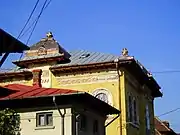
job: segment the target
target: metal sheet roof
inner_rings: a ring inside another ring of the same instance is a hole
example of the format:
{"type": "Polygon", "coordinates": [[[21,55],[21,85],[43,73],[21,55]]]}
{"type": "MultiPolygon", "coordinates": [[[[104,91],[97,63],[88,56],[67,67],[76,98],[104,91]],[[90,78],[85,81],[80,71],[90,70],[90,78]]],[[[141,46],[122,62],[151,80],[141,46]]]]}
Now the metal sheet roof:
{"type": "Polygon", "coordinates": [[[111,114],[118,114],[121,112],[120,111],[108,104],[85,92],[81,92],[76,90],[64,89],[58,88],[60,89],[54,88],[44,88],[40,87],[23,85],[19,84],[10,84],[3,87],[0,87],[2,91],[3,90],[3,88],[6,93],[0,93],[0,107],[9,107],[9,106],[14,108],[19,107],[27,107],[34,106],[43,105],[48,106],[49,104],[53,105],[52,104],[47,102],[49,101],[54,102],[53,101],[51,97],[56,95],[56,102],[59,104],[74,104],[75,102],[84,106],[87,107],[94,109],[106,115],[111,114]],[[51,98],[51,100],[48,100],[48,98],[51,98]],[[37,100],[40,99],[42,100],[37,100]]]}
{"type": "Polygon", "coordinates": [[[1,97],[0,100],[14,99],[18,99],[34,97],[41,96],[47,96],[54,95],[67,94],[78,93],[78,91],[66,89],[62,89],[50,88],[46,88],[31,86],[24,85],[18,84],[11,84],[4,86],[1,88],[9,89],[11,93],[11,94],[1,97]]]}
{"type": "Polygon", "coordinates": [[[95,63],[104,62],[113,61],[117,58],[119,58],[119,56],[111,55],[113,54],[108,54],[97,52],[93,52],[85,50],[74,50],[76,51],[71,51],[69,52],[71,56],[70,58],[70,62],[68,63],[54,65],[53,67],[57,67],[67,65],[65,66],[70,65],[82,65],[86,64],[95,63]]]}

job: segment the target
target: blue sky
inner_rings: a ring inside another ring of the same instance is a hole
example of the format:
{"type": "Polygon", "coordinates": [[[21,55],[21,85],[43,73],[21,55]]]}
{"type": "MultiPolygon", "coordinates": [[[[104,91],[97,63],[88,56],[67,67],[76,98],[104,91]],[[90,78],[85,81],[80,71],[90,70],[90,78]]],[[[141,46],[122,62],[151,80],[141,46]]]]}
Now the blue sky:
{"type": "MultiPolygon", "coordinates": [[[[52,0],[52,2],[42,15],[29,44],[35,43],[45,36],[46,31],[52,31],[57,41],[63,45],[67,50],[84,49],[92,51],[96,51],[115,54],[120,56],[122,48],[128,48],[130,55],[134,56],[149,70],[153,72],[171,70],[180,70],[180,63],[178,59],[180,56],[179,49],[180,51],[180,1],[178,0],[110,0],[52,0]]],[[[17,36],[28,17],[36,1],[36,0],[27,1],[21,0],[7,0],[1,2],[0,7],[0,27],[12,34],[12,35],[17,36]]],[[[161,98],[155,100],[155,113],[158,115],[176,108],[180,107],[179,102],[179,97],[180,93],[179,88],[180,78],[179,80],[180,73],[169,73],[165,74],[153,74],[161,86],[164,96],[161,98]]],[[[168,115],[160,117],[161,119],[170,120],[170,124],[176,131],[180,132],[180,110],[168,115]]],[[[11,60],[15,60],[19,59],[19,55],[11,55],[3,66],[3,68],[11,68],[11,60]]],[[[28,34],[19,40],[24,42],[27,40],[28,34]]],[[[39,10],[36,11],[36,17],[39,10]]],[[[41,5],[43,1],[41,0],[41,5]]]]}

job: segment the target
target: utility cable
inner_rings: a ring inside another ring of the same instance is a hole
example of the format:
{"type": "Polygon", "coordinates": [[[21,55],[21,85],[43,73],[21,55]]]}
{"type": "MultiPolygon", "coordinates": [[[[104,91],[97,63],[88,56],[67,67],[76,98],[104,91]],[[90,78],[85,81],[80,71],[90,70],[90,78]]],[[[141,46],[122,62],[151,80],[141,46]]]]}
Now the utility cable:
{"type": "MultiPolygon", "coordinates": [[[[33,22],[25,31],[20,37],[20,38],[24,36],[32,27],[38,19],[38,16],[33,22]]],[[[51,2],[53,0],[49,0],[49,1],[44,8],[43,11],[46,9],[51,2]]]]}
{"type": "MultiPolygon", "coordinates": [[[[32,11],[31,12],[30,16],[29,16],[27,21],[26,22],[24,26],[21,30],[19,34],[16,39],[17,40],[18,40],[24,30],[29,22],[35,10],[36,9],[39,2],[39,0],[36,0],[38,1],[34,4],[36,5],[34,6],[32,11]]],[[[0,68],[2,65],[9,55],[9,52],[7,52],[7,54],[6,52],[0,62],[0,68]]],[[[13,46],[13,45],[12,43],[9,48],[10,50],[13,46]]]]}
{"type": "Polygon", "coordinates": [[[161,71],[151,72],[154,74],[165,74],[170,73],[168,74],[173,73],[180,73],[180,70],[168,70],[170,71],[166,70],[168,71],[161,71]]]}
{"type": "Polygon", "coordinates": [[[26,27],[32,17],[32,16],[36,9],[39,2],[39,0],[37,0],[33,9],[31,12],[30,16],[29,17],[24,26],[20,32],[17,38],[18,40],[19,38],[26,27]]]}
{"type": "Polygon", "coordinates": [[[45,0],[45,1],[38,16],[36,21],[32,30],[26,43],[26,46],[28,44],[31,37],[34,31],[39,20],[43,12],[47,2],[47,0],[45,0]]]}
{"type": "MultiPolygon", "coordinates": [[[[27,46],[29,42],[31,37],[32,37],[32,35],[35,29],[40,18],[42,14],[45,9],[45,7],[46,9],[52,0],[49,0],[49,2],[47,3],[48,0],[46,0],[45,1],[38,16],[33,23],[34,25],[34,26],[27,40],[26,44],[27,46]]],[[[23,55],[23,53],[22,53],[19,59],[19,61],[20,61],[23,55]]],[[[31,26],[33,26],[32,24],[31,26]]],[[[31,27],[30,26],[30,28],[31,28],[31,27]]],[[[16,67],[17,67],[17,66],[16,65],[16,67]]]]}
{"type": "Polygon", "coordinates": [[[170,114],[171,113],[178,111],[180,108],[178,106],[178,108],[171,110],[162,114],[156,117],[159,117],[170,114]]]}

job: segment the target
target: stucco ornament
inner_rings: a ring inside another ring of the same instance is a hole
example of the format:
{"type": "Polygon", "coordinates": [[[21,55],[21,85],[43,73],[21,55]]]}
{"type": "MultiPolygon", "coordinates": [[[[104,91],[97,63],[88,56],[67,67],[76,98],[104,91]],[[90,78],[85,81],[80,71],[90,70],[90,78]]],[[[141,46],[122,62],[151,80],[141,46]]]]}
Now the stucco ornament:
{"type": "Polygon", "coordinates": [[[122,56],[128,56],[128,52],[127,48],[123,48],[122,51],[122,56]]]}
{"type": "Polygon", "coordinates": [[[48,32],[46,35],[47,38],[52,38],[53,36],[52,32],[48,32]]]}

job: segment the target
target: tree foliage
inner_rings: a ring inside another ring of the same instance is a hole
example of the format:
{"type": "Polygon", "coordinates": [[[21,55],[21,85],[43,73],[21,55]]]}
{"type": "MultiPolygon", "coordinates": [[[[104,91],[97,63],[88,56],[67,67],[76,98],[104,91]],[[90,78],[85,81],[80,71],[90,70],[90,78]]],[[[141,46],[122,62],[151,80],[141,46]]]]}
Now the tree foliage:
{"type": "Polygon", "coordinates": [[[20,127],[20,118],[19,116],[14,110],[10,109],[3,109],[5,110],[0,110],[0,135],[17,135],[21,134],[19,133],[20,129],[19,131],[20,128],[19,125],[20,127]]]}

